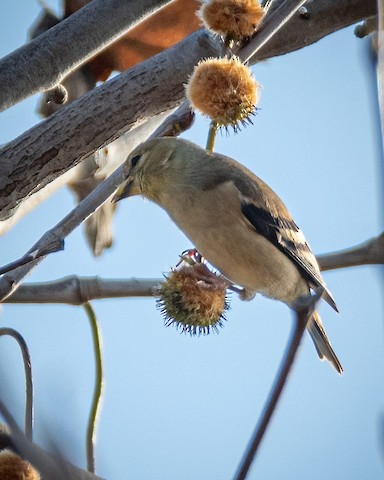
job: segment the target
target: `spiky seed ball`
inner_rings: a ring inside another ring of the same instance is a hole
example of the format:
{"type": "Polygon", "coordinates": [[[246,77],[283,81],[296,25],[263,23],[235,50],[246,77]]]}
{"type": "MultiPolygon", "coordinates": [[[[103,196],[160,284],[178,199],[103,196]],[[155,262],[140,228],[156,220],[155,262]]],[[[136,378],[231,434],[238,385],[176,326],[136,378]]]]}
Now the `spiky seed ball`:
{"type": "Polygon", "coordinates": [[[201,61],[195,68],[186,87],[186,94],[193,108],[199,110],[202,114],[207,116],[220,127],[232,126],[236,131],[240,123],[245,124],[255,112],[257,103],[259,99],[259,85],[253,77],[251,71],[236,57],[229,58],[212,58],[201,61]]]}
{"type": "Polygon", "coordinates": [[[238,41],[244,38],[252,36],[264,15],[264,11],[260,4],[257,0],[211,0],[206,3],[203,3],[198,12],[198,15],[201,19],[205,27],[214,33],[235,41],[238,41]]]}
{"type": "Polygon", "coordinates": [[[165,319],[165,326],[174,325],[182,331],[192,335],[199,334],[208,334],[212,330],[217,332],[225,319],[223,312],[229,308],[226,298],[226,290],[228,283],[224,278],[210,271],[206,265],[202,263],[190,264],[185,264],[171,272],[161,286],[157,303],[165,319]]]}
{"type": "Polygon", "coordinates": [[[7,451],[2,451],[0,454],[0,480],[16,480],[20,479],[25,480],[40,480],[40,475],[31,464],[21,458],[15,454],[11,452],[7,451]]]}

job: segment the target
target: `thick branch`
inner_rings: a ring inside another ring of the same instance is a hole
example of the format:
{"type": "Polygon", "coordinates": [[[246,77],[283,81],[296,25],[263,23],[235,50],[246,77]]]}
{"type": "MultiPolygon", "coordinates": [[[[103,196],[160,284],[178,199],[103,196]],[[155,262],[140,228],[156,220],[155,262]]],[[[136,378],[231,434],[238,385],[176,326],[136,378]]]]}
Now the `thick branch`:
{"type": "MultiPolygon", "coordinates": [[[[0,151],[0,221],[9,218],[22,201],[95,151],[146,119],[180,104],[184,96],[184,85],[195,64],[202,58],[217,55],[221,49],[220,43],[201,30],[169,50],[158,55],[115,78],[64,108],[48,119],[17,138],[0,151]]],[[[252,58],[252,62],[289,52],[308,45],[330,33],[374,14],[377,8],[374,0],[318,0],[309,4],[310,19],[306,20],[296,15],[252,58]]],[[[284,0],[275,0],[278,7],[284,0]]],[[[252,41],[257,41],[257,34],[252,41]]]]}
{"type": "MultiPolygon", "coordinates": [[[[294,16],[283,28],[281,33],[274,36],[260,52],[249,60],[251,64],[270,57],[285,54],[302,48],[312,44],[324,37],[332,33],[376,14],[377,10],[376,0],[317,0],[315,1],[307,2],[305,6],[308,13],[308,17],[294,16]]],[[[277,1],[273,3],[273,9],[277,8],[282,1],[277,1]]]]}
{"type": "Polygon", "coordinates": [[[138,2],[127,2],[127,0],[94,0],[72,15],[14,52],[2,59],[0,63],[0,112],[34,93],[52,88],[71,72],[97,53],[105,48],[157,9],[168,3],[172,0],[142,0],[138,2]]]}
{"type": "MultiPolygon", "coordinates": [[[[150,118],[144,123],[121,136],[104,148],[97,152],[98,160],[103,167],[99,167],[98,174],[101,177],[110,175],[117,166],[123,162],[131,151],[140,143],[147,139],[153,132],[164,120],[170,112],[166,112],[163,114],[156,116],[150,118]]],[[[22,202],[14,214],[6,220],[0,222],[0,236],[9,230],[25,215],[64,185],[78,178],[79,172],[83,165],[83,162],[56,179],[34,194],[29,197],[27,201],[22,202]]]]}
{"type": "Polygon", "coordinates": [[[194,35],[174,48],[155,57],[122,74],[68,105],[35,127],[23,134],[0,151],[0,221],[10,217],[20,201],[32,194],[97,150],[147,119],[172,108],[184,100],[184,85],[195,64],[207,53],[212,54],[216,53],[210,38],[206,33],[194,34],[194,35]]]}

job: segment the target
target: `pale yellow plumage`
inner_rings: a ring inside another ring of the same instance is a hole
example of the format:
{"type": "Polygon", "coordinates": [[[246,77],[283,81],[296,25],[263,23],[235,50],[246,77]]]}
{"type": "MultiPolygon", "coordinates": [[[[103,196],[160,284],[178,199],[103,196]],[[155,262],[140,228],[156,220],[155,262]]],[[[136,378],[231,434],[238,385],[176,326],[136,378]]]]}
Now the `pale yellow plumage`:
{"type": "MultiPolygon", "coordinates": [[[[308,294],[311,288],[318,293],[337,311],[336,305],[321,276],[318,265],[304,237],[280,199],[264,182],[236,161],[224,156],[206,151],[188,141],[172,138],[162,138],[148,141],[135,149],[128,158],[124,166],[125,183],[117,190],[114,201],[125,197],[140,194],[153,201],[166,210],[172,219],[193,243],[201,254],[232,282],[245,288],[249,293],[256,292],[281,301],[292,307],[297,299],[308,294]]],[[[342,368],[327,338],[319,317],[316,312],[307,326],[320,357],[325,358],[341,373],[342,368]]]]}

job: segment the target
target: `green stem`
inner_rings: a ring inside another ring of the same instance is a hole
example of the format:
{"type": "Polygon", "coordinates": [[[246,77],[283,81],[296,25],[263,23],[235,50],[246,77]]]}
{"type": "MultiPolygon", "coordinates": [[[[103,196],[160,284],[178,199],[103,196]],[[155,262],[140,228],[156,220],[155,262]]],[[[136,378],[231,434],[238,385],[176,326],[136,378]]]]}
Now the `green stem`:
{"type": "Polygon", "coordinates": [[[95,384],[91,407],[88,422],[86,436],[86,446],[87,470],[93,474],[95,471],[95,457],[94,453],[95,437],[98,410],[100,403],[102,393],[103,375],[103,364],[102,360],[100,336],[96,316],[92,306],[88,302],[83,305],[89,320],[92,334],[93,347],[95,356],[95,384]]]}
{"type": "Polygon", "coordinates": [[[11,328],[0,328],[0,336],[6,335],[10,336],[16,340],[18,344],[22,354],[23,359],[26,382],[26,393],[25,416],[25,434],[28,440],[32,441],[33,429],[33,386],[32,371],[30,354],[26,343],[24,339],[20,333],[15,330],[11,328]]]}
{"type": "Polygon", "coordinates": [[[218,126],[216,122],[212,121],[210,124],[207,141],[206,149],[209,151],[213,152],[214,145],[218,126]]]}

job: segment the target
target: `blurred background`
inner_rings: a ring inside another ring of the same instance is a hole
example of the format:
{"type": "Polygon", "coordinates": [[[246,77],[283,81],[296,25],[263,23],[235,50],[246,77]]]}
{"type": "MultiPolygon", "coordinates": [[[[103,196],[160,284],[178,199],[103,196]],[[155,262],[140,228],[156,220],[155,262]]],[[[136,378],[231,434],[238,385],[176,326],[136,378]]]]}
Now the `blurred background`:
{"type": "MultiPolygon", "coordinates": [[[[285,306],[259,296],[252,302],[241,302],[234,294],[224,327],[217,336],[190,337],[165,326],[153,298],[93,301],[102,333],[105,376],[103,403],[97,431],[96,474],[109,479],[148,478],[223,480],[232,477],[248,443],[279,366],[292,323],[291,313],[285,306]]],[[[240,161],[261,177],[280,195],[303,230],[315,254],[330,252],[356,245],[380,233],[383,227],[383,176],[376,83],[369,39],[356,39],[351,26],[307,48],[251,67],[262,88],[260,109],[252,124],[238,134],[218,135],[216,150],[240,161]]],[[[384,478],[384,402],[383,267],[365,266],[323,273],[340,309],[339,316],[325,304],[319,308],[327,331],[346,373],[340,378],[327,363],[321,363],[307,334],[287,387],[249,478],[275,479],[291,476],[298,480],[384,478]]],[[[24,337],[31,351],[35,388],[35,441],[49,448],[53,439],[73,463],[85,468],[85,431],[94,383],[94,364],[90,329],[83,308],[57,305],[2,305],[0,312],[0,325],[16,328],[24,337]]],[[[137,197],[117,205],[114,247],[95,259],[89,251],[81,227],[66,239],[65,251],[51,256],[35,269],[27,281],[46,281],[73,274],[111,278],[158,278],[177,263],[179,253],[192,246],[159,208],[137,197]]],[[[73,196],[63,188],[0,239],[0,266],[20,257],[46,230],[58,222],[74,206],[73,196]]],[[[0,391],[19,424],[23,425],[24,377],[20,353],[11,338],[0,338],[0,391]]],[[[3,2],[0,20],[0,57],[11,52],[26,42],[28,30],[42,9],[36,1],[3,2]]],[[[41,120],[36,113],[38,99],[36,95],[0,114],[0,143],[8,142],[41,120]]],[[[205,146],[208,121],[198,116],[194,125],[183,137],[205,146]]],[[[47,5],[60,15],[59,1],[46,1],[47,5]]]]}

